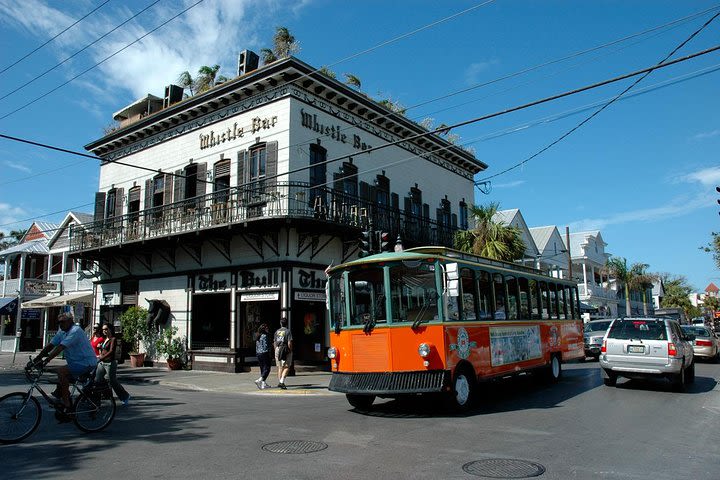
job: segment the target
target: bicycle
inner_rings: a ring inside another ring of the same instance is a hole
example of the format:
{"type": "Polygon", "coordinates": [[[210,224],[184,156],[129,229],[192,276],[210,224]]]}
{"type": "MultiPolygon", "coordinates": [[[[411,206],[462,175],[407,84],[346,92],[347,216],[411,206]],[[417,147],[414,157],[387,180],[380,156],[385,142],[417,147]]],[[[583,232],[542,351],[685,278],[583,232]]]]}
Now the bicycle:
{"type": "Polygon", "coordinates": [[[98,432],[110,425],[116,413],[116,406],[112,391],[108,384],[94,384],[95,370],[76,379],[71,384],[71,410],[66,413],[63,403],[47,394],[39,384],[44,372],[44,367],[33,365],[32,358],[25,368],[25,374],[31,385],[26,392],[13,392],[0,397],[0,443],[5,444],[18,443],[32,434],[39,426],[42,416],[42,409],[39,401],[32,393],[37,390],[51,407],[56,410],[56,418],[69,417],[80,430],[87,433],[98,432]]]}

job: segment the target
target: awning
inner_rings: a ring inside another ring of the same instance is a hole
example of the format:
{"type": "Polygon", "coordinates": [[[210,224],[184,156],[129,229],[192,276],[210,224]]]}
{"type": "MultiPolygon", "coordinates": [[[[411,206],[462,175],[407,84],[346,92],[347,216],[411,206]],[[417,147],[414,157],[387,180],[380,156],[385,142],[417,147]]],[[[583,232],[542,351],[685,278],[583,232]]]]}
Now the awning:
{"type": "Polygon", "coordinates": [[[92,292],[73,292],[62,295],[50,295],[27,301],[22,303],[22,308],[44,308],[60,306],[77,303],[91,303],[93,295],[92,292]]]}
{"type": "Polygon", "coordinates": [[[93,298],[93,292],[71,292],[57,297],[57,300],[63,301],[63,304],[88,303],[91,303],[93,298]]]}
{"type": "Polygon", "coordinates": [[[597,313],[599,309],[596,307],[583,302],[580,302],[580,311],[582,312],[597,313]]]}
{"type": "Polygon", "coordinates": [[[56,299],[58,299],[60,295],[53,294],[22,302],[22,308],[44,308],[53,306],[62,305],[62,303],[56,303],[56,299]]]}
{"type": "Polygon", "coordinates": [[[16,313],[17,309],[17,303],[18,297],[0,297],[0,315],[11,315],[16,313]]]}

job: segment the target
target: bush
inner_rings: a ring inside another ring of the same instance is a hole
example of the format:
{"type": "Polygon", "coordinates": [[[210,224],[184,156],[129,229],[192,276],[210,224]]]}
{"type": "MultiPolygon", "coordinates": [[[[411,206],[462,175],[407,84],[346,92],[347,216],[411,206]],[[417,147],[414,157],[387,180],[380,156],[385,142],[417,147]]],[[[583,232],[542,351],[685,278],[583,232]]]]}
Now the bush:
{"type": "Polygon", "coordinates": [[[130,353],[139,353],[140,345],[140,341],[147,342],[153,338],[155,333],[147,321],[148,311],[142,307],[132,306],[120,316],[120,320],[122,331],[122,338],[128,347],[130,353]]]}
{"type": "Polygon", "coordinates": [[[178,329],[175,327],[171,327],[163,330],[155,342],[156,353],[165,357],[168,359],[184,360],[186,352],[185,342],[183,338],[174,336],[176,335],[178,329]]]}

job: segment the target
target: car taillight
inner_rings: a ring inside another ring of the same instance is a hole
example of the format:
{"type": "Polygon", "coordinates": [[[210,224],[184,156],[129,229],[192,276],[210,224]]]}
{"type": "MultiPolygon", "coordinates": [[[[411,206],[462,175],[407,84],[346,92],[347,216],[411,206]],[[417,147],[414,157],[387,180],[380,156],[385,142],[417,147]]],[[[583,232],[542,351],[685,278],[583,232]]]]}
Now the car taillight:
{"type": "Polygon", "coordinates": [[[607,347],[606,349],[607,341],[608,340],[603,340],[602,346],[601,349],[601,353],[606,353],[607,347]]]}
{"type": "Polygon", "coordinates": [[[696,345],[698,346],[702,346],[707,347],[712,346],[712,342],[711,341],[703,340],[696,340],[696,345]]]}
{"type": "Polygon", "coordinates": [[[677,355],[677,351],[676,347],[674,343],[669,342],[668,345],[668,356],[673,356],[673,357],[677,355]]]}

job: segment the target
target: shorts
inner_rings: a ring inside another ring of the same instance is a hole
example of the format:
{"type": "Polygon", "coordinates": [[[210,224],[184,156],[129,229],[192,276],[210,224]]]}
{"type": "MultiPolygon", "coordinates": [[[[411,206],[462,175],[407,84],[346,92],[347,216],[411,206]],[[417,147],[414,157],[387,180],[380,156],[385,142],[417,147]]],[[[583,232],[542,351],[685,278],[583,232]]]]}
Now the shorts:
{"type": "Polygon", "coordinates": [[[86,374],[91,373],[95,369],[96,365],[86,366],[73,364],[73,365],[68,364],[68,368],[72,376],[77,379],[86,374]]]}
{"type": "Polygon", "coordinates": [[[276,352],[275,358],[277,367],[278,366],[284,367],[288,367],[293,364],[292,363],[292,352],[289,352],[284,360],[280,360],[276,352]]]}

